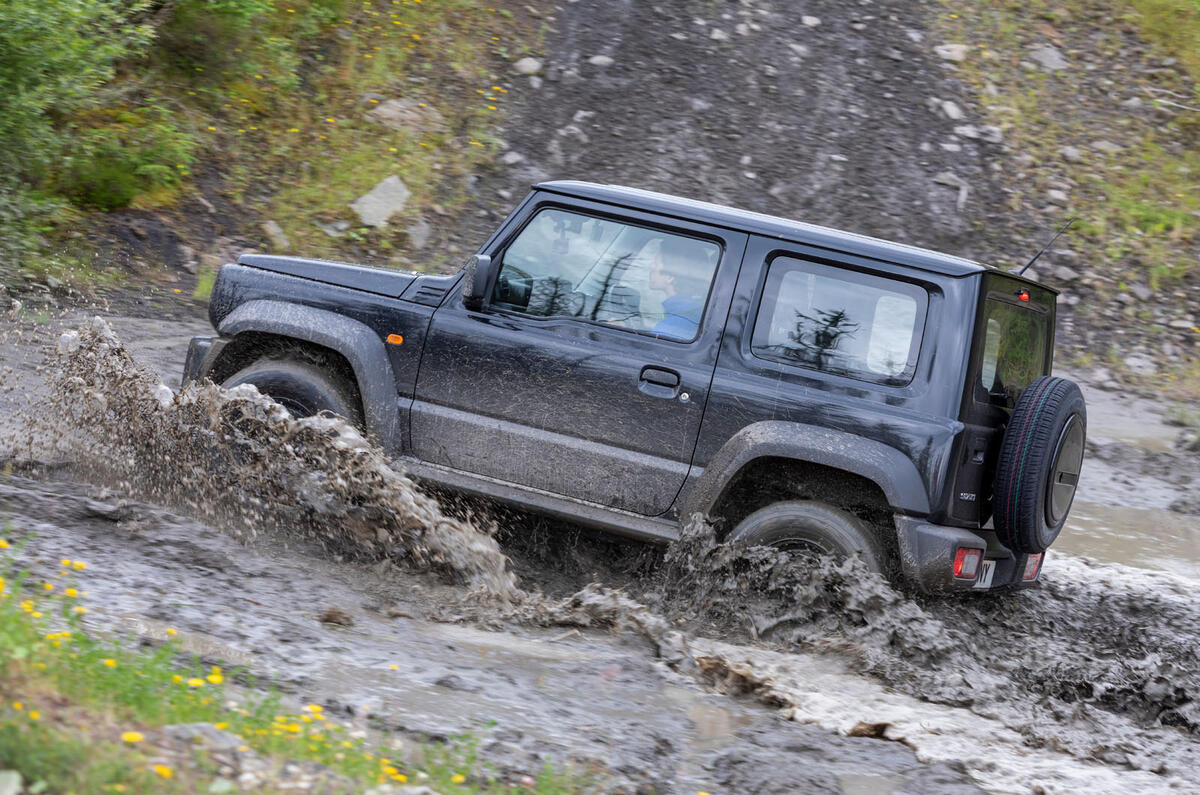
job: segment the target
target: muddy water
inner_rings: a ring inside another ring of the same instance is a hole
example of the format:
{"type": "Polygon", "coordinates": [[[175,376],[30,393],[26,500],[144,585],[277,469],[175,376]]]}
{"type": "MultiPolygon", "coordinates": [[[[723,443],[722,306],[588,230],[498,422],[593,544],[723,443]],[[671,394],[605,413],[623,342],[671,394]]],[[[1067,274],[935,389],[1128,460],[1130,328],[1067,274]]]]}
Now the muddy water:
{"type": "MultiPolygon", "coordinates": [[[[335,423],[292,420],[253,394],[192,389],[174,397],[138,366],[107,327],[93,326],[61,341],[66,365],[56,373],[50,430],[40,438],[91,480],[172,504],[224,530],[140,502],[130,515],[104,516],[112,499],[90,505],[77,486],[16,483],[3,498],[48,543],[91,545],[83,554],[112,556],[111,602],[120,618],[153,633],[157,622],[177,622],[219,657],[223,645],[297,689],[405,736],[443,736],[503,716],[483,742],[498,764],[535,771],[543,758],[588,760],[621,786],[742,791],[943,791],[978,785],[993,791],[1200,790],[1197,638],[1200,630],[1194,570],[1150,571],[1125,547],[1108,547],[1126,563],[1098,563],[1104,545],[1087,543],[1085,559],[1057,547],[1039,588],[1015,594],[947,600],[906,597],[848,564],[802,567],[769,551],[718,547],[699,525],[648,578],[619,577],[629,592],[612,591],[602,566],[597,583],[566,599],[547,599],[518,586],[491,534],[445,514],[351,432],[335,423]],[[324,627],[314,617],[328,605],[350,610],[357,623],[346,630],[324,627]],[[593,629],[627,629],[613,640],[593,629]],[[739,696],[719,700],[697,686],[739,696]],[[65,527],[37,518],[59,515],[65,527]]],[[[1081,505],[1074,536],[1101,536],[1105,527],[1081,505]]],[[[574,552],[550,549],[541,565],[570,567],[574,552]]],[[[1124,532],[1108,512],[1108,532],[1124,532]]],[[[1163,539],[1187,529],[1167,526],[1163,539]]],[[[1144,511],[1123,520],[1143,523],[1144,511]]]]}

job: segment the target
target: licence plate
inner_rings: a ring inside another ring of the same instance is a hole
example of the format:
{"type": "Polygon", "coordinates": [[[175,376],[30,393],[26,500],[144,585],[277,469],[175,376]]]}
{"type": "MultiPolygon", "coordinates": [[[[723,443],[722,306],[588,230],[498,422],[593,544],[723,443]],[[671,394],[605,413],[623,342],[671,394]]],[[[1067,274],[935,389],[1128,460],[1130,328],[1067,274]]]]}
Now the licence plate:
{"type": "Polygon", "coordinates": [[[972,586],[975,589],[985,589],[991,587],[995,571],[996,561],[992,560],[984,560],[982,564],[982,570],[978,578],[972,586]]]}

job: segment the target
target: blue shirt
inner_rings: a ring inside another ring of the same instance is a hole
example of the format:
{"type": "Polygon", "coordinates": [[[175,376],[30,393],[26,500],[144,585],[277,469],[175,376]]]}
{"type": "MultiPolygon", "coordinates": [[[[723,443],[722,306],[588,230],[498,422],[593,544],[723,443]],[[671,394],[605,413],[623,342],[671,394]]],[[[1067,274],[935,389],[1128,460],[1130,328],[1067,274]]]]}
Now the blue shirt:
{"type": "Polygon", "coordinates": [[[651,331],[656,334],[678,340],[689,341],[695,338],[704,306],[702,298],[677,294],[665,299],[662,305],[665,316],[651,331]]]}

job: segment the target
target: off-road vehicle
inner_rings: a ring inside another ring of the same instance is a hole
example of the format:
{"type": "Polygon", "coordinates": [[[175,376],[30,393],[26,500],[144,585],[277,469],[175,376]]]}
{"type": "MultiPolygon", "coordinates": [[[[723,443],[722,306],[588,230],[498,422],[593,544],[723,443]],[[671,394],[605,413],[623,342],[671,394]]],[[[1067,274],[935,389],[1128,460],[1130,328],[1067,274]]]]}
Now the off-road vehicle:
{"type": "Polygon", "coordinates": [[[360,426],[419,479],[641,540],[669,543],[693,514],[704,514],[727,537],[810,552],[860,556],[867,566],[926,590],[987,589],[1033,583],[1071,507],[1084,451],[1086,413],[1077,385],[1052,375],[1056,292],[1042,285],[965,259],[803,223],[629,188],[560,181],[537,185],[458,274],[425,275],[283,256],[245,255],[220,270],[209,311],[219,336],[192,339],[184,379],[254,385],[300,416],[329,410],[360,426]]]}

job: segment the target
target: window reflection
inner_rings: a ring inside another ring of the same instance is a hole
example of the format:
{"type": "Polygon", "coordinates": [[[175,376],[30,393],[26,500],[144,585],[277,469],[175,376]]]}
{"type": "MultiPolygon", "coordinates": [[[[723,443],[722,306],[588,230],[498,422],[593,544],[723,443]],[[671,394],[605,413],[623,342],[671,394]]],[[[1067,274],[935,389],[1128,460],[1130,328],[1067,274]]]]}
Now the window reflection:
{"type": "Polygon", "coordinates": [[[752,351],[757,355],[807,367],[889,384],[906,383],[911,379],[927,298],[925,291],[915,285],[781,256],[771,263],[752,339],[752,351]]]}

